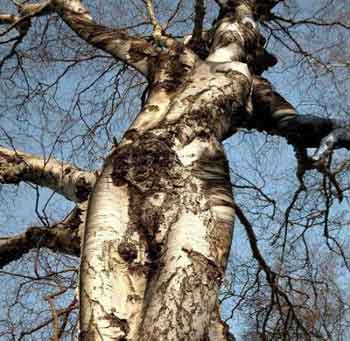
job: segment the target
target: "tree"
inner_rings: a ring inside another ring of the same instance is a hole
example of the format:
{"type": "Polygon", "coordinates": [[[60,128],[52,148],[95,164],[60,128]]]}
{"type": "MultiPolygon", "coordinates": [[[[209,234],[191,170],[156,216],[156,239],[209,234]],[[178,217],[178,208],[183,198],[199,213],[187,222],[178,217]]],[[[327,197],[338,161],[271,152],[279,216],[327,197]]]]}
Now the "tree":
{"type": "MultiPolygon", "coordinates": [[[[194,5],[192,32],[186,32],[187,27],[181,26],[183,1],[179,1],[167,19],[159,20],[162,4],[158,4],[158,14],[151,0],[143,0],[143,6],[125,4],[129,29],[106,26],[114,11],[125,9],[109,7],[111,13],[82,4],[79,0],[50,0],[42,3],[16,3],[16,13],[9,3],[0,16],[0,23],[5,25],[3,46],[9,47],[0,63],[6,81],[3,88],[6,93],[18,88],[19,103],[15,109],[23,111],[18,119],[37,106],[46,114],[38,118],[47,121],[46,130],[50,131],[49,112],[68,112],[69,122],[64,124],[52,146],[52,153],[40,157],[19,151],[9,122],[2,127],[3,138],[7,145],[0,148],[0,181],[5,184],[31,183],[34,188],[46,187],[75,203],[75,207],[61,221],[54,223],[37,209],[43,227],[31,227],[25,233],[1,239],[0,264],[4,266],[20,258],[30,250],[39,246],[61,253],[81,257],[78,302],[74,300],[64,309],[56,309],[55,298],[74,288],[74,282],[63,284],[67,280],[60,265],[55,270],[56,292],[47,292],[47,301],[51,311],[54,340],[63,336],[71,311],[79,305],[79,337],[83,340],[228,340],[232,338],[225,323],[221,320],[218,308],[219,290],[228,261],[235,213],[246,230],[252,253],[271,291],[271,304],[279,306],[305,335],[315,335],[314,330],[308,330],[287,290],[280,284],[282,272],[271,268],[258,247],[256,232],[241,208],[233,201],[229,167],[222,142],[240,129],[257,130],[284,137],[294,146],[298,162],[297,178],[301,182],[294,201],[286,210],[286,231],[290,213],[300,193],[306,190],[303,178],[307,170],[319,170],[330,193],[333,188],[340,200],[345,195],[336,177],[344,167],[334,173],[329,163],[334,148],[350,147],[347,120],[324,118],[313,115],[298,115],[293,106],[277,92],[261,74],[277,63],[277,58],[265,49],[266,40],[258,28],[258,23],[273,34],[275,30],[268,25],[277,23],[287,37],[291,33],[282,24],[298,24],[271,12],[281,1],[240,0],[234,1],[215,1],[219,11],[211,25],[206,22],[204,1],[197,0],[194,5]],[[62,153],[68,155],[64,141],[69,141],[76,152],[76,138],[81,134],[74,125],[76,119],[70,112],[78,112],[79,122],[88,129],[81,139],[79,150],[89,149],[89,135],[96,135],[99,128],[104,126],[104,133],[111,143],[113,133],[105,127],[125,102],[119,88],[133,96],[140,92],[141,110],[120,141],[114,140],[109,152],[104,144],[103,166],[93,171],[85,171],[68,162],[52,157],[57,146],[62,142],[62,153]],[[56,98],[71,92],[69,80],[63,87],[59,79],[86,61],[99,77],[82,81],[83,87],[73,95],[72,108],[56,98]],[[38,80],[32,70],[28,71],[26,64],[35,54],[35,44],[39,44],[39,68],[46,63],[68,64],[52,83],[50,74],[38,80]],[[109,85],[115,91],[100,87],[99,80],[114,68],[117,75],[109,85]],[[306,150],[311,147],[319,147],[311,159],[306,150]],[[94,86],[98,95],[91,99],[89,91],[94,86]],[[93,19],[99,16],[104,20],[102,25],[93,19]],[[105,64],[94,64],[98,59],[106,60],[105,64]],[[28,44],[22,53],[19,49],[21,44],[28,44]],[[102,115],[95,121],[94,111],[102,115]],[[139,20],[131,25],[130,17],[139,20]]],[[[326,241],[346,261],[343,249],[329,233],[326,241]]],[[[31,135],[36,138],[36,120],[27,120],[31,135]]],[[[37,272],[34,278],[49,280],[53,271],[45,275],[37,272]]],[[[47,257],[47,266],[52,268],[52,259],[47,257]]],[[[41,136],[41,145],[46,146],[45,137],[41,136]]],[[[344,26],[342,17],[335,25],[344,26]]],[[[19,337],[23,338],[30,332],[22,332],[19,337]]],[[[322,25],[318,20],[309,25],[322,25]]],[[[208,0],[207,7],[216,5],[208,0]]]]}

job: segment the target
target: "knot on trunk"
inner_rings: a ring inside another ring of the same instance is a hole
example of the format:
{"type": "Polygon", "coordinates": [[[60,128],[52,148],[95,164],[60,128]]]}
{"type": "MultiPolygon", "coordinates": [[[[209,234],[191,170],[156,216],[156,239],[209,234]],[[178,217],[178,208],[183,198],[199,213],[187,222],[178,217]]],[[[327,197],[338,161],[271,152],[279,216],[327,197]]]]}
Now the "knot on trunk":
{"type": "Polygon", "coordinates": [[[125,261],[129,263],[130,263],[137,258],[137,249],[135,245],[129,242],[123,242],[119,244],[118,248],[118,252],[121,258],[125,261]]]}
{"type": "Polygon", "coordinates": [[[165,139],[150,133],[146,136],[142,136],[134,143],[123,147],[116,151],[113,162],[114,162],[112,177],[115,184],[118,185],[126,181],[132,184],[142,192],[153,191],[157,191],[161,188],[167,188],[170,182],[169,178],[176,178],[176,164],[178,163],[176,155],[170,146],[170,143],[165,139]]]}

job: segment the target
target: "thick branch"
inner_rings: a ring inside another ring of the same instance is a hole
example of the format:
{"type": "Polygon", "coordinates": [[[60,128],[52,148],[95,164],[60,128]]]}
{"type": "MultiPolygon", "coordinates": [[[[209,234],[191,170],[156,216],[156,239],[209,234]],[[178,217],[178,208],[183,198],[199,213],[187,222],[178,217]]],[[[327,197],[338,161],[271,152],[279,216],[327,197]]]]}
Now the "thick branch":
{"type": "Polygon", "coordinates": [[[220,12],[220,17],[228,15],[234,11],[238,7],[239,3],[245,3],[250,5],[254,14],[255,18],[259,21],[268,21],[271,17],[271,10],[279,3],[285,1],[283,0],[238,0],[234,1],[226,0],[215,0],[218,5],[219,5],[221,13],[220,12]]]}
{"type": "Polygon", "coordinates": [[[0,268],[1,268],[13,261],[17,260],[27,253],[32,249],[39,247],[44,247],[56,252],[76,256],[80,256],[80,228],[83,224],[85,215],[85,206],[77,206],[65,220],[50,227],[36,227],[36,226],[28,228],[26,232],[18,235],[0,238],[0,268]]]}
{"type": "Polygon", "coordinates": [[[41,186],[47,187],[60,194],[72,201],[77,202],[83,202],[87,200],[90,193],[95,182],[96,174],[86,171],[84,171],[71,165],[54,159],[44,160],[34,155],[7,149],[0,146],[0,183],[5,184],[17,184],[22,181],[26,181],[41,186]]]}
{"type": "Polygon", "coordinates": [[[225,63],[233,61],[243,63],[247,63],[248,54],[255,50],[259,42],[259,33],[257,29],[257,25],[254,19],[254,15],[252,3],[245,1],[218,1],[221,8],[212,46],[207,61],[225,63]]]}
{"type": "Polygon", "coordinates": [[[147,76],[148,74],[149,59],[154,53],[153,47],[145,40],[139,37],[129,36],[125,30],[111,28],[95,23],[92,18],[88,10],[82,4],[79,0],[53,0],[52,3],[55,9],[62,18],[67,24],[74,31],[82,38],[91,45],[103,50],[118,59],[133,67],[142,73],[147,76]]]}
{"type": "Polygon", "coordinates": [[[202,38],[203,28],[203,23],[205,15],[205,7],[204,0],[196,0],[195,7],[194,26],[192,35],[192,39],[194,43],[198,43],[201,42],[202,38]]]}
{"type": "Polygon", "coordinates": [[[323,118],[312,115],[299,115],[293,106],[277,92],[273,90],[271,84],[266,79],[259,77],[254,77],[252,98],[253,104],[253,109],[254,113],[250,121],[251,128],[262,130],[285,137],[291,144],[300,146],[307,148],[319,147],[322,139],[332,132],[333,129],[336,128],[336,121],[327,118],[323,118]]]}
{"type": "Polygon", "coordinates": [[[11,25],[17,22],[20,18],[21,17],[17,16],[1,12],[0,13],[0,25],[11,25]]]}
{"type": "Polygon", "coordinates": [[[0,12],[0,25],[11,25],[2,35],[14,28],[16,28],[20,33],[24,33],[28,30],[31,18],[33,17],[46,15],[52,12],[52,8],[50,5],[50,1],[46,1],[39,4],[25,4],[19,7],[19,15],[14,15],[6,13],[0,12]]]}
{"type": "Polygon", "coordinates": [[[0,25],[6,24],[10,26],[2,35],[14,28],[19,30],[29,29],[30,18],[49,14],[56,11],[73,31],[74,31],[89,44],[106,52],[118,59],[133,67],[145,75],[148,76],[148,70],[149,58],[155,53],[152,46],[145,40],[139,37],[129,36],[125,30],[109,28],[94,22],[88,10],[82,4],[79,0],[50,0],[36,4],[24,4],[19,7],[19,15],[13,15],[5,13],[0,13],[0,25]]]}

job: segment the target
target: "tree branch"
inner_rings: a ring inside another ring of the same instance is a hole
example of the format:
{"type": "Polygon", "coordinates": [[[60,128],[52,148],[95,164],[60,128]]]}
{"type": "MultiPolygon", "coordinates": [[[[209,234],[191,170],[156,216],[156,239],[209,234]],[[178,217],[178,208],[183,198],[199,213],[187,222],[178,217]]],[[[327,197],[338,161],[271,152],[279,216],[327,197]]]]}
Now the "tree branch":
{"type": "Polygon", "coordinates": [[[272,298],[275,297],[276,301],[273,298],[271,304],[271,309],[273,304],[277,304],[280,308],[281,305],[280,298],[282,298],[290,309],[291,316],[294,320],[298,326],[306,335],[310,335],[310,332],[306,329],[304,324],[298,315],[294,305],[287,294],[280,286],[278,280],[278,274],[274,271],[270,267],[265,260],[259,249],[258,244],[257,238],[253,227],[243,212],[237,204],[234,204],[235,211],[238,218],[241,223],[245,229],[249,242],[252,254],[254,258],[257,262],[259,266],[264,272],[272,293],[272,298]]]}
{"type": "Polygon", "coordinates": [[[44,247],[56,252],[58,252],[79,257],[80,253],[80,231],[85,219],[86,205],[78,205],[63,221],[48,227],[39,227],[35,226],[28,228],[26,232],[18,235],[0,238],[0,268],[1,268],[13,261],[17,260],[27,253],[32,249],[39,247],[44,247]]]}
{"type": "Polygon", "coordinates": [[[300,115],[292,105],[276,91],[274,91],[269,81],[261,77],[255,76],[254,78],[252,95],[253,109],[253,115],[250,119],[251,128],[267,131],[269,133],[286,137],[289,143],[306,148],[315,148],[319,147],[322,139],[331,133],[336,126],[337,121],[312,115],[300,115]]]}
{"type": "Polygon", "coordinates": [[[11,25],[6,31],[1,33],[2,36],[14,28],[16,28],[21,34],[27,31],[30,25],[30,19],[37,16],[41,16],[46,15],[52,12],[52,6],[50,5],[50,1],[46,1],[38,4],[24,4],[18,7],[19,15],[14,15],[0,12],[0,25],[11,25]]]}
{"type": "Polygon", "coordinates": [[[143,0],[144,4],[145,4],[149,19],[153,27],[153,36],[156,41],[160,41],[162,36],[163,29],[157,19],[155,13],[153,2],[152,0],[143,0]]]}
{"type": "Polygon", "coordinates": [[[2,36],[14,28],[21,30],[28,30],[32,16],[33,17],[46,15],[56,11],[70,28],[89,44],[110,54],[114,57],[131,66],[146,76],[148,75],[149,58],[155,54],[153,47],[149,42],[142,38],[128,35],[126,30],[111,28],[95,23],[92,18],[89,12],[82,4],[79,0],[49,0],[44,2],[35,4],[25,4],[18,6],[19,15],[13,15],[0,12],[0,25],[11,25],[6,31],[1,33],[2,36]]]}
{"type": "Polygon", "coordinates": [[[125,30],[112,28],[101,25],[94,22],[89,12],[79,0],[52,0],[52,4],[57,12],[70,28],[89,44],[106,52],[136,69],[146,76],[148,75],[149,61],[150,57],[155,54],[153,47],[148,41],[139,37],[129,36],[125,30]]]}
{"type": "Polygon", "coordinates": [[[23,181],[26,181],[40,186],[47,187],[60,194],[69,200],[76,202],[82,202],[86,201],[94,185],[96,178],[94,173],[82,170],[69,164],[51,158],[46,160],[34,155],[11,150],[0,146],[0,184],[17,184],[23,181]]]}

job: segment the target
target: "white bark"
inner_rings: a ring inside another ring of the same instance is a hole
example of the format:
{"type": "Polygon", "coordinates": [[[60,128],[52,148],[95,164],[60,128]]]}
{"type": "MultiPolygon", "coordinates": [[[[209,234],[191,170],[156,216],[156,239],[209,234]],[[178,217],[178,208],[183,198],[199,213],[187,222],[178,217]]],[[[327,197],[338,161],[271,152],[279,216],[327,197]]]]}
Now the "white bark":
{"type": "Polygon", "coordinates": [[[239,7],[237,17],[228,19],[218,24],[211,53],[206,61],[202,61],[182,45],[170,47],[166,58],[159,59],[158,70],[155,74],[146,105],[108,161],[92,195],[89,208],[81,271],[81,338],[89,340],[113,340],[117,338],[133,340],[204,340],[214,334],[222,336],[222,340],[228,340],[228,336],[216,325],[210,334],[220,283],[225,269],[231,241],[234,212],[228,167],[221,142],[235,131],[234,116],[251,108],[251,98],[252,77],[245,60],[245,44],[253,44],[257,36],[249,7],[243,4],[239,7]]]}
{"type": "Polygon", "coordinates": [[[79,337],[83,340],[112,340],[121,339],[127,335],[132,340],[136,332],[135,328],[138,324],[146,282],[146,273],[144,273],[145,259],[142,241],[136,231],[130,231],[129,221],[130,197],[127,185],[118,186],[114,185],[111,178],[112,166],[107,164],[97,183],[89,204],[87,224],[84,239],[80,276],[80,326],[81,332],[79,337]]]}
{"type": "Polygon", "coordinates": [[[25,181],[41,186],[46,187],[62,195],[68,199],[75,202],[82,202],[87,200],[95,181],[96,176],[94,173],[82,170],[69,164],[51,158],[46,160],[31,154],[12,150],[0,146],[0,183],[7,184],[16,184],[20,182],[25,181]]]}
{"type": "Polygon", "coordinates": [[[74,31],[91,45],[103,50],[110,54],[114,57],[130,65],[147,77],[148,74],[150,58],[154,53],[152,46],[144,39],[137,37],[129,36],[125,30],[109,28],[94,22],[89,12],[84,6],[80,0],[52,0],[51,3],[53,7],[67,24],[74,31]]]}

